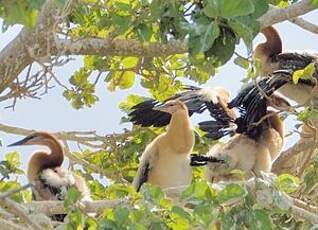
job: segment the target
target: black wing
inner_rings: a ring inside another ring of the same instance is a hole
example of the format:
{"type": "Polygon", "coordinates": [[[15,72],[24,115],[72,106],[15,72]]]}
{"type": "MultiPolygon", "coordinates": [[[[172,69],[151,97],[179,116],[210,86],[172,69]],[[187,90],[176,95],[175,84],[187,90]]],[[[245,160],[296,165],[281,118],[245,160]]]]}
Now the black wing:
{"type": "Polygon", "coordinates": [[[236,131],[238,133],[243,133],[253,138],[257,138],[262,131],[264,125],[266,125],[266,119],[263,123],[261,120],[267,113],[268,102],[268,98],[278,89],[284,85],[292,81],[292,75],[291,71],[281,70],[274,72],[270,77],[262,79],[258,82],[250,84],[239,93],[229,104],[229,108],[238,108],[240,112],[240,116],[235,122],[238,127],[236,131]]]}
{"type": "Polygon", "coordinates": [[[148,181],[148,177],[150,169],[150,164],[149,162],[147,163],[146,164],[142,166],[140,174],[136,185],[135,184],[136,190],[138,193],[140,189],[143,184],[144,183],[148,181]]]}
{"type": "Polygon", "coordinates": [[[168,101],[177,99],[183,102],[187,107],[189,112],[189,116],[191,116],[195,113],[201,113],[206,110],[208,110],[213,118],[220,123],[227,123],[231,120],[233,120],[232,114],[227,111],[222,103],[219,99],[216,92],[213,89],[203,88],[192,86],[187,86],[184,91],[173,96],[169,98],[165,101],[161,103],[152,99],[147,100],[132,107],[132,111],[129,115],[132,122],[139,125],[144,126],[151,126],[160,127],[165,126],[169,124],[171,118],[170,114],[155,110],[152,109],[158,105],[166,103],[168,101]]]}
{"type": "Polygon", "coordinates": [[[315,63],[316,70],[314,74],[314,77],[318,78],[318,54],[303,53],[291,52],[283,52],[285,53],[281,53],[276,56],[276,60],[279,64],[279,69],[289,70],[293,71],[301,69],[303,69],[308,65],[313,62],[315,63]]]}

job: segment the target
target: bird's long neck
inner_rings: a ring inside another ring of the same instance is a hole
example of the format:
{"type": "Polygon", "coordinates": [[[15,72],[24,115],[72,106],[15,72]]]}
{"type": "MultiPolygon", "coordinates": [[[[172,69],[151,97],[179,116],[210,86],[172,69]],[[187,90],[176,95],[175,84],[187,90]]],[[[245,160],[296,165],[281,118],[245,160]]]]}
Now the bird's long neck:
{"type": "Polygon", "coordinates": [[[171,120],[166,134],[167,137],[169,142],[177,151],[181,153],[185,153],[190,152],[192,148],[194,143],[194,140],[192,126],[188,113],[186,110],[181,110],[183,111],[178,111],[172,114],[171,120]]]}
{"type": "Polygon", "coordinates": [[[63,148],[56,138],[51,138],[46,140],[45,140],[42,144],[46,146],[50,149],[50,155],[49,153],[41,152],[36,153],[31,157],[28,168],[28,176],[29,180],[34,180],[43,169],[52,168],[58,167],[62,165],[64,158],[64,152],[63,148]]]}
{"type": "Polygon", "coordinates": [[[262,29],[261,32],[265,37],[266,38],[266,42],[260,44],[263,50],[262,51],[270,57],[272,57],[282,52],[282,42],[281,38],[279,34],[275,28],[271,26],[270,26],[262,29]]]}
{"type": "Polygon", "coordinates": [[[281,53],[282,51],[282,42],[280,37],[278,33],[273,27],[269,26],[269,27],[264,28],[260,31],[262,32],[266,38],[266,41],[264,43],[258,44],[254,51],[254,59],[259,62],[260,62],[261,65],[259,70],[261,75],[266,75],[271,73],[275,70],[277,69],[277,58],[276,60],[277,55],[281,53]]]}

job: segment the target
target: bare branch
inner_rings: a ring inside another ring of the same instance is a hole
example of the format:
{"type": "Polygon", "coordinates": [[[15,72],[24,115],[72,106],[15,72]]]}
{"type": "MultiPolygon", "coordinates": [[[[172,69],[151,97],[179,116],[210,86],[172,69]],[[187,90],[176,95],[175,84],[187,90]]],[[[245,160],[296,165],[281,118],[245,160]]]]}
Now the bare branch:
{"type": "Polygon", "coordinates": [[[18,216],[29,225],[34,229],[39,230],[43,229],[42,228],[42,227],[28,216],[27,212],[24,207],[19,204],[8,198],[4,198],[0,203],[2,203],[7,206],[8,206],[11,211],[18,216]]]}
{"type": "Polygon", "coordinates": [[[24,230],[26,229],[25,226],[21,226],[12,222],[12,221],[7,220],[0,218],[0,225],[2,229],[11,230],[24,230]]]}
{"type": "Polygon", "coordinates": [[[299,18],[290,19],[290,21],[302,28],[306,30],[315,34],[318,34],[318,25],[316,25],[310,22],[303,19],[303,18],[297,17],[299,18]]]}
{"type": "MultiPolygon", "coordinates": [[[[34,202],[28,204],[24,204],[24,207],[31,211],[38,213],[43,213],[49,216],[57,214],[65,214],[64,203],[63,201],[32,201],[34,202]]],[[[83,212],[90,213],[101,213],[104,209],[109,208],[115,207],[127,203],[127,199],[121,199],[119,200],[110,200],[88,201],[82,201],[81,203],[82,205],[81,209],[83,212]]]]}
{"type": "Polygon", "coordinates": [[[187,47],[185,42],[177,41],[171,41],[166,44],[154,43],[143,43],[137,40],[121,39],[84,38],[74,41],[63,39],[56,39],[55,46],[51,49],[52,54],[59,55],[94,55],[109,56],[116,55],[144,57],[167,56],[174,54],[184,53],[187,52],[187,47]]]}
{"type": "Polygon", "coordinates": [[[286,20],[290,20],[294,18],[305,14],[317,8],[317,7],[310,3],[310,0],[303,0],[301,1],[293,4],[285,8],[278,8],[278,7],[270,9],[267,13],[260,17],[258,20],[261,23],[261,27],[264,27],[272,25],[286,20]]]}

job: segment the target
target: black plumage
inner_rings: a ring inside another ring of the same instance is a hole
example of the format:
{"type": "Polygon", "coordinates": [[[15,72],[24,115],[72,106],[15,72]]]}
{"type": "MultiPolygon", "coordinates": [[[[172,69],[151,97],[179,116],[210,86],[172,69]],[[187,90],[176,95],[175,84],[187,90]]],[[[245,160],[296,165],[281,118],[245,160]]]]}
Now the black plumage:
{"type": "Polygon", "coordinates": [[[233,118],[229,115],[225,115],[228,111],[225,110],[220,103],[223,103],[217,97],[216,93],[213,92],[213,88],[207,92],[213,94],[214,99],[219,101],[213,102],[211,98],[203,91],[208,89],[192,86],[186,86],[184,91],[173,96],[169,98],[163,102],[159,102],[153,99],[149,99],[134,106],[130,109],[132,110],[129,115],[130,121],[137,125],[140,125],[146,127],[152,126],[157,127],[162,127],[168,125],[171,119],[171,115],[154,109],[154,107],[160,105],[164,104],[169,101],[174,100],[179,100],[187,106],[188,110],[189,116],[191,116],[195,113],[201,113],[208,110],[213,118],[218,122],[216,123],[221,123],[224,125],[228,124],[233,118]]]}

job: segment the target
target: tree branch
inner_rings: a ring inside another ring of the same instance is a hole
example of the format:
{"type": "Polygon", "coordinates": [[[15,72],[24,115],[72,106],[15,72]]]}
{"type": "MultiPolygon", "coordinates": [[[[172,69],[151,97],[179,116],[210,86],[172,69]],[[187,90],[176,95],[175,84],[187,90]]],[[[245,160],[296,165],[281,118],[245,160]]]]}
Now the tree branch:
{"type": "Polygon", "coordinates": [[[315,34],[318,34],[318,26],[314,24],[299,17],[298,18],[290,19],[291,22],[306,30],[315,34]]]}
{"type": "Polygon", "coordinates": [[[271,9],[265,14],[258,19],[261,25],[261,28],[275,24],[286,20],[290,20],[301,15],[303,15],[317,8],[317,7],[310,3],[310,0],[303,0],[301,1],[293,4],[285,8],[280,8],[276,7],[271,9]]]}
{"type": "MultiPolygon", "coordinates": [[[[313,223],[318,224],[318,217],[313,210],[317,210],[317,207],[311,206],[307,208],[303,201],[299,206],[299,200],[296,200],[285,194],[279,193],[282,198],[276,198],[276,194],[268,184],[266,180],[266,186],[262,187],[259,184],[262,179],[256,178],[247,182],[235,182],[243,185],[247,185],[255,194],[259,205],[269,209],[275,208],[282,209],[291,209],[292,213],[295,217],[305,219],[313,223]],[[277,203],[277,199],[281,199],[285,199],[286,202],[277,203]]],[[[24,207],[35,212],[39,213],[43,213],[47,215],[61,214],[65,213],[63,201],[35,201],[29,204],[25,204],[24,207]]],[[[84,205],[82,211],[89,213],[100,213],[106,208],[112,208],[121,205],[125,204],[129,201],[126,199],[119,199],[117,200],[108,200],[90,201],[86,201],[80,202],[84,205]]],[[[172,198],[177,197],[182,193],[187,186],[182,186],[178,187],[168,188],[164,190],[167,195],[172,198]]],[[[223,182],[216,184],[212,184],[212,187],[219,191],[223,189],[226,184],[234,182],[223,182]]],[[[232,201],[225,203],[225,205],[229,206],[233,205],[232,201]]]]}
{"type": "MultiPolygon", "coordinates": [[[[34,202],[28,204],[24,204],[24,207],[33,212],[38,213],[43,213],[49,216],[57,214],[65,214],[64,203],[63,201],[32,201],[34,202]]],[[[127,201],[126,199],[122,199],[120,200],[110,200],[88,201],[82,201],[81,204],[81,209],[83,212],[90,213],[101,213],[104,209],[116,207],[116,206],[125,204],[127,201]]]]}
{"type": "Polygon", "coordinates": [[[25,230],[26,228],[14,223],[11,221],[0,218],[0,225],[2,229],[11,230],[25,230]]]}
{"type": "Polygon", "coordinates": [[[37,230],[41,230],[42,228],[40,225],[29,217],[24,207],[19,204],[8,198],[4,198],[0,203],[2,203],[10,208],[11,211],[18,216],[29,225],[33,228],[37,230]]]}
{"type": "Polygon", "coordinates": [[[113,55],[126,56],[149,57],[166,56],[183,53],[187,52],[187,46],[185,42],[177,41],[171,41],[165,44],[158,43],[152,42],[147,43],[143,43],[137,40],[127,39],[116,39],[88,38],[85,38],[74,41],[66,39],[56,39],[51,51],[55,55],[90,55],[113,56],[113,55]]]}

